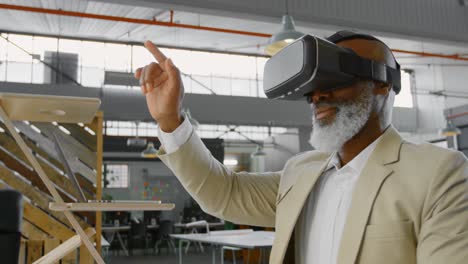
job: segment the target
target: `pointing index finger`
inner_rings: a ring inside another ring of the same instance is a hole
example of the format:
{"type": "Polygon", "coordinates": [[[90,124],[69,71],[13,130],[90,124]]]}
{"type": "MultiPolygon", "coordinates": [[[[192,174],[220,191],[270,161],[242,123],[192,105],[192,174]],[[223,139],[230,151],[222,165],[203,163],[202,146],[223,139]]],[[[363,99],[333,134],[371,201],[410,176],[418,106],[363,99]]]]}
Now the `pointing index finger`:
{"type": "Polygon", "coordinates": [[[165,55],[157,48],[157,46],[150,41],[149,40],[145,42],[145,46],[147,49],[155,58],[160,64],[164,64],[162,63],[167,59],[165,55]]]}

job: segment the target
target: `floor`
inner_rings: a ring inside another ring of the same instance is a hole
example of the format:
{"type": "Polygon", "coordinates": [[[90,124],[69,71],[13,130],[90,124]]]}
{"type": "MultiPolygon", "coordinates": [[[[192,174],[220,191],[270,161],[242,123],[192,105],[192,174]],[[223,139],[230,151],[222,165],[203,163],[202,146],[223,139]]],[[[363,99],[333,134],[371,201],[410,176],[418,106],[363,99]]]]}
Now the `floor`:
{"type": "MultiPolygon", "coordinates": [[[[139,264],[156,264],[160,263],[169,264],[177,264],[178,260],[177,255],[173,254],[169,254],[164,251],[158,255],[154,255],[150,254],[146,256],[141,252],[135,252],[134,256],[130,257],[124,256],[122,252],[118,255],[114,252],[110,251],[108,259],[105,263],[112,264],[122,264],[126,263],[139,264]]],[[[206,248],[205,253],[197,252],[189,252],[183,256],[183,264],[195,264],[212,263],[212,257],[211,248],[206,248]]],[[[216,263],[220,263],[220,259],[219,252],[217,252],[216,259],[216,263]]],[[[231,264],[233,260],[227,260],[227,259],[223,262],[226,264],[231,264]]],[[[241,258],[238,258],[236,263],[242,264],[241,258]]]]}
{"type": "MultiPolygon", "coordinates": [[[[122,264],[126,263],[139,264],[155,264],[159,263],[170,264],[177,264],[178,262],[176,255],[167,255],[163,253],[163,254],[156,256],[142,256],[140,255],[131,257],[121,256],[110,256],[107,263],[112,264],[122,264]]],[[[192,264],[211,263],[211,254],[203,253],[190,253],[184,256],[183,261],[184,264],[192,264]]],[[[243,263],[240,260],[236,263],[243,263]]],[[[230,263],[232,262],[226,261],[224,263],[230,263]]],[[[216,261],[219,263],[219,260],[216,261]]]]}

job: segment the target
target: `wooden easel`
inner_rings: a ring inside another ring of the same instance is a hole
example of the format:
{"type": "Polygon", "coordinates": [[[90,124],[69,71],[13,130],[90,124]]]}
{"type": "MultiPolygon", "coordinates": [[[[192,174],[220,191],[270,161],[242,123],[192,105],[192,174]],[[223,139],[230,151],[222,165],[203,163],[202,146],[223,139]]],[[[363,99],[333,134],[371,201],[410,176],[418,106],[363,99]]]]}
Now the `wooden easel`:
{"type": "MultiPolygon", "coordinates": [[[[156,203],[152,204],[145,202],[135,202],[131,204],[126,203],[120,204],[115,202],[110,208],[108,203],[65,203],[55,187],[42,168],[34,155],[23,139],[16,130],[12,120],[18,120],[44,122],[79,123],[90,123],[95,116],[100,105],[100,99],[89,98],[53,96],[0,93],[0,117],[8,130],[52,196],[55,202],[51,204],[50,209],[62,211],[69,222],[77,234],[34,263],[52,263],[63,257],[65,253],[77,248],[82,242],[94,259],[99,264],[104,264],[104,261],[88,237],[96,232],[93,228],[85,232],[71,211],[77,209],[87,211],[126,210],[172,210],[175,204],[160,204],[156,203]]],[[[97,225],[100,229],[100,217],[97,218],[97,225]]],[[[97,240],[97,247],[100,248],[100,236],[97,240]]],[[[102,132],[102,125],[97,127],[98,131],[102,132]]],[[[97,169],[100,170],[102,164],[97,163],[97,169]]],[[[97,183],[98,187],[101,185],[100,178],[97,183]]],[[[98,193],[96,197],[100,198],[102,194],[98,193]]],[[[102,151],[102,147],[97,152],[102,151]]],[[[97,192],[101,192],[99,187],[97,192]]]]}

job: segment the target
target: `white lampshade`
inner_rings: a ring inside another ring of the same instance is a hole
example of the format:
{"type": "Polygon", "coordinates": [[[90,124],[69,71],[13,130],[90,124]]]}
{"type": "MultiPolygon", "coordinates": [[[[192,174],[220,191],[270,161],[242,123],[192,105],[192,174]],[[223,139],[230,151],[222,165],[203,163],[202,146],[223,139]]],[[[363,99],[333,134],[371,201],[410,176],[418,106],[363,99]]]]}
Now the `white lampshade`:
{"type": "Polygon", "coordinates": [[[439,132],[440,135],[445,136],[447,137],[460,135],[462,133],[460,129],[453,124],[450,120],[447,120],[447,124],[445,128],[441,129],[439,132]]]}
{"type": "Polygon", "coordinates": [[[263,150],[263,147],[261,146],[257,146],[256,151],[251,154],[251,157],[255,157],[266,156],[266,154],[263,150]]]}
{"type": "Polygon", "coordinates": [[[143,152],[142,150],[141,156],[144,158],[156,158],[157,156],[157,152],[158,152],[155,148],[153,143],[151,142],[149,142],[145,150],[143,152]]]}
{"type": "Polygon", "coordinates": [[[285,14],[282,18],[282,29],[271,37],[265,49],[265,53],[271,56],[275,54],[283,48],[304,35],[303,33],[296,31],[294,21],[291,15],[285,14]]]}

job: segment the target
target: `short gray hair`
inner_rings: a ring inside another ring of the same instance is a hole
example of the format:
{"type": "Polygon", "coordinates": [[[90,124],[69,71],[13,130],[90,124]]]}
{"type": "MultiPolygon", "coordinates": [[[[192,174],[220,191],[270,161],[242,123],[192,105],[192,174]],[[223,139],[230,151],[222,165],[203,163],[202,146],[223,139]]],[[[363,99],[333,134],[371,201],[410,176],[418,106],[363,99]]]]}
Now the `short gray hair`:
{"type": "MultiPolygon", "coordinates": [[[[378,112],[378,115],[381,128],[383,129],[385,128],[392,123],[392,116],[393,108],[395,97],[395,92],[392,88],[392,86],[390,83],[390,90],[387,96],[379,95],[374,96],[374,97],[376,101],[374,101],[374,106],[378,112]],[[377,105],[377,100],[379,99],[383,99],[384,101],[382,106],[377,105]]],[[[370,81],[365,81],[364,86],[365,84],[367,88],[371,90],[375,89],[375,83],[376,82],[368,80],[370,81]]]]}
{"type": "Polygon", "coordinates": [[[388,94],[384,100],[385,100],[384,104],[382,107],[382,109],[379,114],[379,119],[382,130],[383,129],[390,125],[392,122],[392,118],[393,108],[395,97],[395,92],[390,86],[390,90],[388,94]]]}

